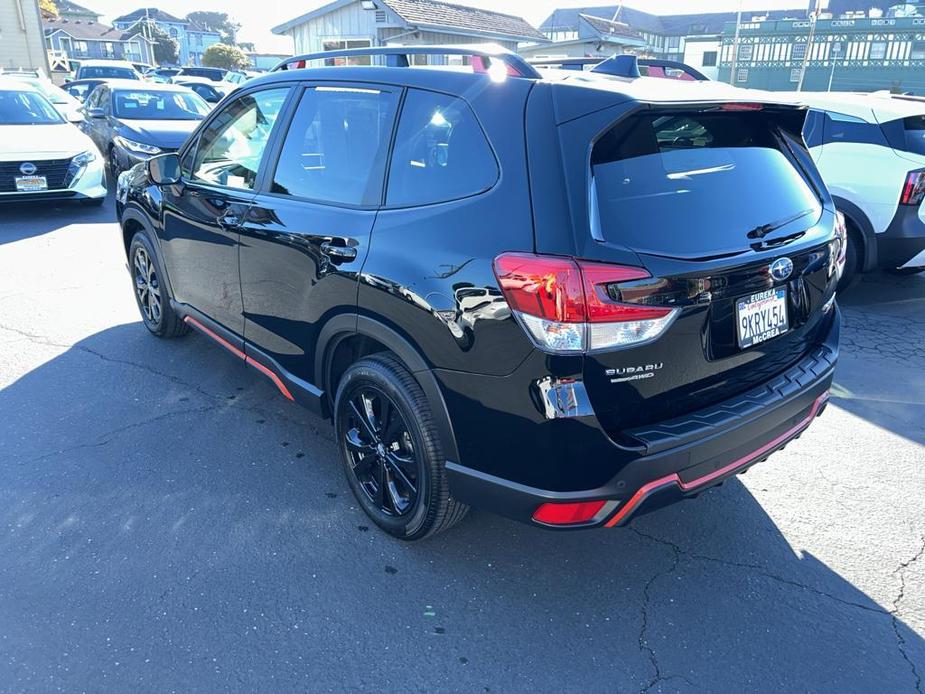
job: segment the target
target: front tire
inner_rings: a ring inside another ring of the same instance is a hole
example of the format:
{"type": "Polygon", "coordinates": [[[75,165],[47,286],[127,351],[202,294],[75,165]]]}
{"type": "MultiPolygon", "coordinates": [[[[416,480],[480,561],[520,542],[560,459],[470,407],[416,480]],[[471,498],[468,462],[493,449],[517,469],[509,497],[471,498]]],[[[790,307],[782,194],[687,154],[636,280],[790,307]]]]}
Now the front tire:
{"type": "Polygon", "coordinates": [[[392,354],[378,354],[364,359],[351,366],[341,378],[335,401],[335,430],[348,483],[364,511],[381,528],[393,536],[406,541],[419,540],[450,528],[464,517],[469,508],[450,496],[443,453],[430,405],[416,380],[392,354]]]}
{"type": "Polygon", "coordinates": [[[145,231],[138,231],[132,239],[129,250],[129,265],[133,280],[135,298],[145,327],[155,336],[163,338],[173,338],[186,334],[189,329],[172,307],[167,286],[162,282],[163,272],[152,242],[145,231]]]}

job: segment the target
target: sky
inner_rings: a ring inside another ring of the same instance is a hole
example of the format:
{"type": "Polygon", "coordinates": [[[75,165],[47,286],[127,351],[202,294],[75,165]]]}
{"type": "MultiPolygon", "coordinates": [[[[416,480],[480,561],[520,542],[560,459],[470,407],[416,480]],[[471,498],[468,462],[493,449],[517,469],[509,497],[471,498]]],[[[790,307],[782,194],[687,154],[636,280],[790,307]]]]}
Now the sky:
{"type": "MultiPolygon", "coordinates": [[[[226,12],[243,25],[238,40],[254,42],[260,52],[292,52],[291,39],[272,35],[271,28],[327,3],[330,0],[307,0],[303,2],[285,2],[278,0],[159,0],[158,8],[181,17],[194,10],[226,12]]],[[[454,2],[521,16],[535,26],[539,25],[557,7],[574,7],[617,4],[605,1],[585,0],[449,0],[454,2]]],[[[735,11],[739,0],[626,0],[625,5],[658,14],[735,11]]],[[[144,0],[76,0],[81,4],[103,14],[105,22],[143,5],[144,0]]],[[[808,4],[805,0],[741,0],[746,11],[757,11],[801,7],[808,4]]]]}

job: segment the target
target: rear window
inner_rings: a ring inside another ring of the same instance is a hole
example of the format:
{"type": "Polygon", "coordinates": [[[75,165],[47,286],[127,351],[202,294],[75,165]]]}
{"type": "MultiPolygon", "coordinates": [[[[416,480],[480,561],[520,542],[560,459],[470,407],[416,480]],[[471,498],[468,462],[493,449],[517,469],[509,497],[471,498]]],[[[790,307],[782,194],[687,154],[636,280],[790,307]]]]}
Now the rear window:
{"type": "Polygon", "coordinates": [[[624,120],[599,139],[592,152],[593,191],[592,224],[605,241],[627,246],[638,252],[685,258],[703,258],[737,253],[749,248],[748,232],[765,225],[777,226],[769,238],[807,228],[817,221],[823,209],[816,194],[782,149],[769,116],[760,112],[736,113],[646,114],[624,120]]]}
{"type": "Polygon", "coordinates": [[[134,69],[128,68],[101,66],[85,66],[80,69],[79,74],[79,78],[124,79],[129,79],[136,80],[140,79],[139,75],[134,69]]]}

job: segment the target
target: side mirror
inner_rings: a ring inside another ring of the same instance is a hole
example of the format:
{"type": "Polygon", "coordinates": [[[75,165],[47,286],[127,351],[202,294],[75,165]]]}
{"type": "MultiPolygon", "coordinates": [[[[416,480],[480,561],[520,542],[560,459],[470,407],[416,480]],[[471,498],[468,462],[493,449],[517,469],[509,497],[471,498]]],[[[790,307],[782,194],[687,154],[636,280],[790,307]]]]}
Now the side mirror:
{"type": "Polygon", "coordinates": [[[80,111],[76,110],[72,110],[67,112],[66,118],[68,122],[76,124],[84,121],[83,115],[80,111]]]}
{"type": "Polygon", "coordinates": [[[105,109],[100,108],[91,108],[87,110],[87,114],[89,118],[96,119],[102,119],[106,117],[105,109]]]}
{"type": "Polygon", "coordinates": [[[169,153],[152,157],[147,163],[148,176],[152,183],[158,186],[174,185],[180,182],[181,176],[181,172],[180,159],[178,155],[173,153],[169,153]]]}

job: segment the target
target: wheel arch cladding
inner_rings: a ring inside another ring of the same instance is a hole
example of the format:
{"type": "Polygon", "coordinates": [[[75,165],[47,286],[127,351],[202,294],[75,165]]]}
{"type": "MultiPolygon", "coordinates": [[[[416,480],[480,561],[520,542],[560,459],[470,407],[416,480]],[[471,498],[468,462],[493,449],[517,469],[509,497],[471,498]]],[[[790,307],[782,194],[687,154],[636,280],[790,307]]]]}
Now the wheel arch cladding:
{"type": "Polygon", "coordinates": [[[877,262],[877,238],[872,224],[862,209],[850,201],[840,196],[833,196],[836,208],[844,214],[849,224],[849,231],[852,226],[860,236],[861,244],[862,262],[861,271],[866,272],[874,268],[877,262]]]}

